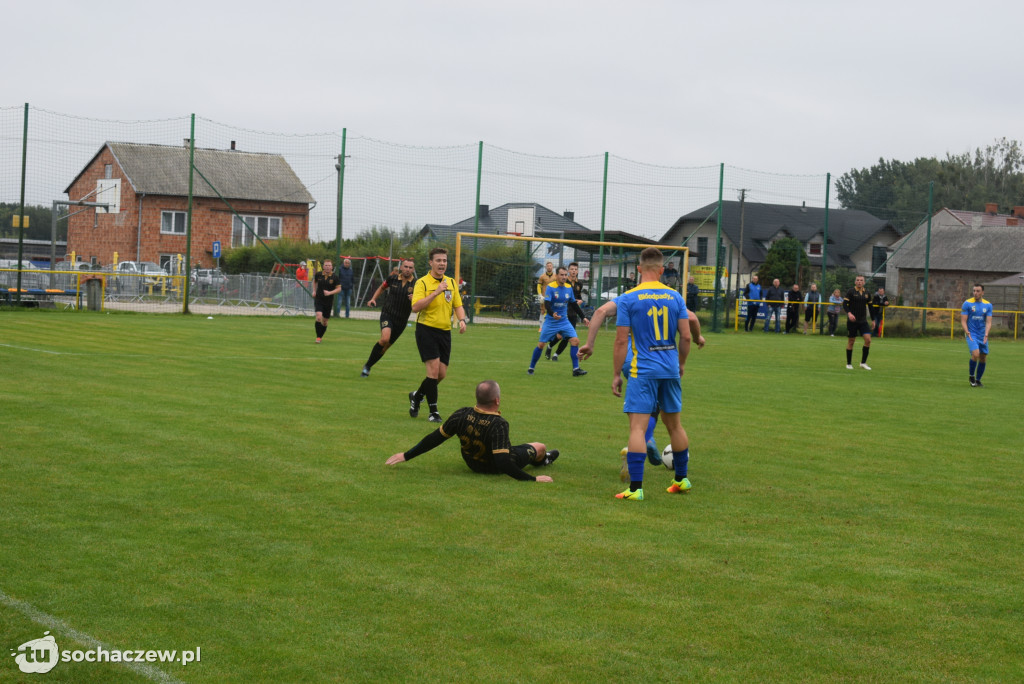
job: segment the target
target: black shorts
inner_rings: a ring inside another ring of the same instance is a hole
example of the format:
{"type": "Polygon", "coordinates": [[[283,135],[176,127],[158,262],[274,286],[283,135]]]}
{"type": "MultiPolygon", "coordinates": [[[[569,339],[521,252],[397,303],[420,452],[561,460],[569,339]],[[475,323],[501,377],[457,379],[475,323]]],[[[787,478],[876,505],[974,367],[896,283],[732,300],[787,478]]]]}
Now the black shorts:
{"type": "Polygon", "coordinates": [[[394,344],[405,330],[408,323],[408,317],[403,318],[394,316],[386,311],[382,311],[380,317],[380,327],[382,331],[386,328],[391,328],[390,344],[394,344]]]}
{"type": "Polygon", "coordinates": [[[805,314],[805,321],[809,322],[813,320],[815,307],[809,306],[805,308],[804,316],[805,314]]]}
{"type": "Polygon", "coordinates": [[[333,301],[326,301],[318,299],[314,299],[314,311],[321,313],[325,321],[331,317],[333,307],[333,301]]]}
{"type": "Polygon", "coordinates": [[[449,364],[451,347],[451,330],[444,330],[432,327],[421,323],[417,323],[415,333],[417,346],[423,362],[437,358],[441,363],[447,366],[449,364]]]}
{"type": "Polygon", "coordinates": [[[870,335],[872,330],[871,324],[866,321],[852,321],[847,320],[848,334],[848,338],[854,338],[865,335],[870,335]]]}
{"type": "Polygon", "coordinates": [[[515,445],[510,447],[510,453],[515,464],[521,469],[528,465],[536,463],[537,453],[535,448],[530,444],[515,445]]]}

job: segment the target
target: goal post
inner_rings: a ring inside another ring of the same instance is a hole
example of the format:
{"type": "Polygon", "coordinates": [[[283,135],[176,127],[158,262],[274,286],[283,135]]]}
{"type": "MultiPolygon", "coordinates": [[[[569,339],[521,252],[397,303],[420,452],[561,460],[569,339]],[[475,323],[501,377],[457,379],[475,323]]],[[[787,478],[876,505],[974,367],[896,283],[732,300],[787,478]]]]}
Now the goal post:
{"type": "Polygon", "coordinates": [[[579,265],[578,279],[583,285],[584,310],[588,312],[602,303],[634,286],[636,282],[636,267],[641,252],[648,247],[657,247],[665,254],[666,265],[673,264],[679,275],[668,283],[683,293],[689,270],[689,249],[683,246],[646,243],[642,244],[536,236],[501,235],[461,232],[456,234],[454,256],[455,277],[462,289],[468,315],[473,322],[511,323],[517,321],[534,324],[540,319],[542,310],[541,298],[537,288],[538,277],[545,272],[545,264],[550,261],[554,268],[567,267],[574,262],[579,265]]]}

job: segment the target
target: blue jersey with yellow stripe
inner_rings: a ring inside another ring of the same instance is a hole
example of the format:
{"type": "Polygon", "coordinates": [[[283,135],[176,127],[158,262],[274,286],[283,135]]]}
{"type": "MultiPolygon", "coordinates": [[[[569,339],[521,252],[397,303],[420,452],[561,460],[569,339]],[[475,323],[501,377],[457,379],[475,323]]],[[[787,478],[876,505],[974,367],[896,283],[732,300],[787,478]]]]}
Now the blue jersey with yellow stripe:
{"type": "Polygon", "coordinates": [[[679,321],[688,319],[688,314],[683,297],[680,293],[659,282],[643,283],[616,298],[617,315],[616,326],[630,328],[630,348],[628,353],[632,359],[626,371],[628,377],[667,378],[679,378],[679,365],[677,339],[679,321]]]}
{"type": "MultiPolygon", "coordinates": [[[[546,288],[544,294],[544,300],[550,303],[553,313],[557,314],[561,319],[565,319],[567,315],[567,309],[570,301],[575,301],[575,296],[571,285],[567,283],[563,285],[559,284],[557,280],[553,280],[546,288]]],[[[552,318],[551,313],[546,313],[546,318],[552,318]]]]}
{"type": "Polygon", "coordinates": [[[978,300],[972,298],[965,301],[962,307],[961,313],[967,316],[967,328],[971,335],[977,342],[981,342],[985,338],[987,318],[991,317],[993,313],[993,307],[991,303],[984,299],[978,300]]]}

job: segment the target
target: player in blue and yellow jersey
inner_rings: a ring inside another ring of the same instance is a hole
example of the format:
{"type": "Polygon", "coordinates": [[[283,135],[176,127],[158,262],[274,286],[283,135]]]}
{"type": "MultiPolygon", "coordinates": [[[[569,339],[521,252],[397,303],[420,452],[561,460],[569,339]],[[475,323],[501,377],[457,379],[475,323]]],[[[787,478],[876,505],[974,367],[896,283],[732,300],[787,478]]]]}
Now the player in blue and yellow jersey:
{"type": "Polygon", "coordinates": [[[420,404],[425,396],[429,407],[428,421],[439,423],[444,422],[437,409],[438,385],[446,376],[450,358],[452,317],[453,312],[457,318],[460,335],[465,333],[467,320],[457,285],[453,278],[445,275],[448,261],[447,249],[434,247],[429,253],[430,272],[416,281],[413,289],[411,312],[418,314],[415,332],[417,346],[426,371],[426,376],[417,390],[409,393],[410,406],[409,413],[414,418],[418,416],[420,404]]]}
{"type": "MultiPolygon", "coordinates": [[[[632,361],[626,369],[627,382],[623,412],[628,413],[630,426],[627,457],[631,487],[615,496],[627,500],[643,500],[642,482],[646,450],[644,437],[649,418],[654,408],[660,408],[662,420],[668,430],[674,453],[681,459],[688,459],[688,438],[679,420],[682,406],[680,381],[690,349],[691,337],[687,310],[682,295],[660,282],[665,258],[659,249],[650,246],[641,253],[639,262],[640,284],[617,298],[616,338],[614,343],[612,391],[615,396],[622,396],[623,366],[628,352],[632,352],[632,361]]],[[[688,488],[685,481],[674,481],[667,490],[672,493],[685,492],[688,488]]]]}
{"type": "MultiPolygon", "coordinates": [[[[583,361],[593,354],[597,333],[606,319],[617,315],[617,306],[614,300],[610,300],[595,310],[590,325],[586,342],[580,346],[579,355],[583,361]]],[[[661,453],[658,449],[654,434],[660,410],[656,408],[649,418],[644,436],[648,460],[653,465],[662,465],[661,453]]],[[[677,455],[674,461],[675,480],[683,483],[683,489],[690,489],[690,484],[687,476],[688,462],[688,455],[677,455]]],[[[696,342],[699,350],[705,346],[705,339],[701,333],[700,322],[695,312],[688,310],[688,321],[692,342],[696,342]]],[[[627,354],[622,367],[622,373],[627,374],[632,363],[631,344],[627,346],[627,354]]],[[[628,446],[622,452],[624,464],[623,469],[626,473],[625,460],[628,454],[628,446]]]]}
{"type": "Polygon", "coordinates": [[[585,376],[587,371],[579,367],[579,358],[578,353],[579,341],[575,328],[568,319],[568,311],[572,309],[585,325],[589,324],[576,300],[572,286],[565,283],[568,273],[566,267],[558,267],[555,280],[549,283],[545,291],[544,302],[546,313],[540,334],[540,339],[534,350],[527,373],[532,375],[543,351],[548,342],[555,339],[559,334],[569,339],[573,370],[572,376],[585,376]]]}
{"type": "Polygon", "coordinates": [[[969,382],[972,387],[984,387],[981,379],[985,371],[988,352],[988,338],[991,327],[993,310],[992,304],[984,299],[984,286],[976,283],[973,287],[973,297],[965,301],[961,311],[961,322],[970,353],[969,372],[969,382]]]}

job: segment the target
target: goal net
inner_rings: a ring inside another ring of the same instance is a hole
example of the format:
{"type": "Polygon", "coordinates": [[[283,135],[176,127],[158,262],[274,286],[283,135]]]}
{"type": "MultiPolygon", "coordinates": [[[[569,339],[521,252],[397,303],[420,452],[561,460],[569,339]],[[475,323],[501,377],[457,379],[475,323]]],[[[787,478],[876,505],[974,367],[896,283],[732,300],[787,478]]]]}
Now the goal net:
{"type": "Polygon", "coordinates": [[[688,272],[688,248],[675,245],[640,244],[552,238],[548,237],[457,233],[455,249],[455,271],[468,315],[475,323],[534,324],[541,318],[543,307],[538,282],[550,262],[554,269],[578,264],[578,279],[583,287],[583,309],[589,316],[593,309],[636,285],[636,268],[641,251],[652,246],[658,247],[665,256],[666,272],[661,281],[684,293],[688,272]]]}

